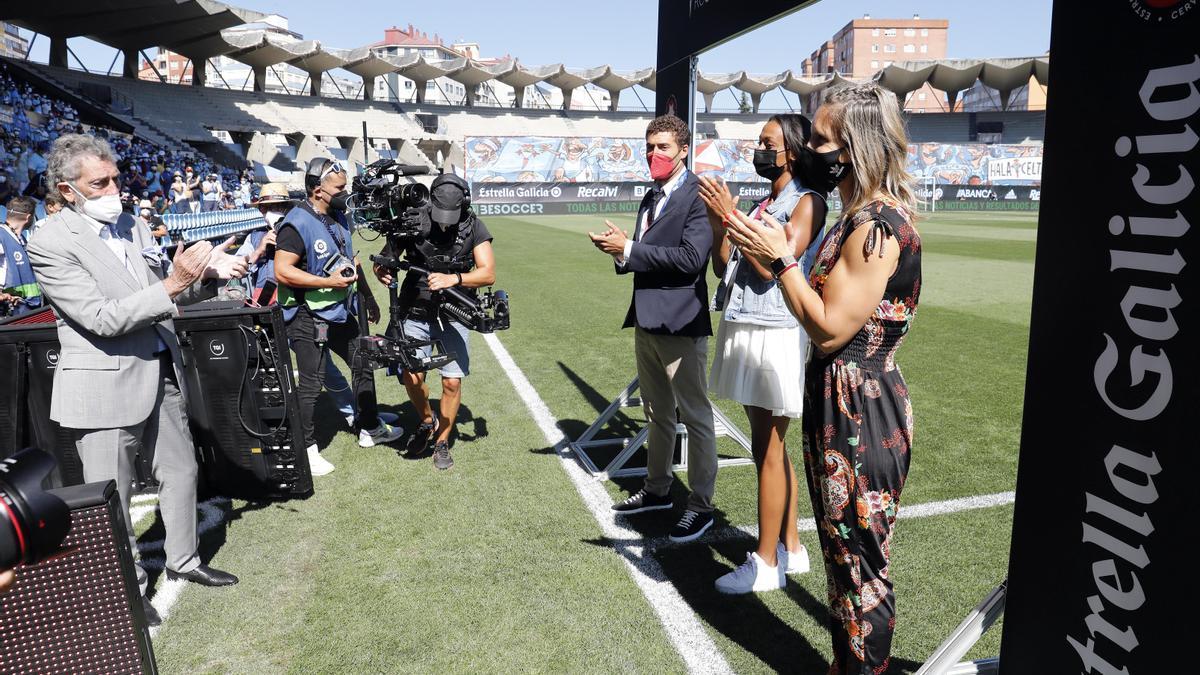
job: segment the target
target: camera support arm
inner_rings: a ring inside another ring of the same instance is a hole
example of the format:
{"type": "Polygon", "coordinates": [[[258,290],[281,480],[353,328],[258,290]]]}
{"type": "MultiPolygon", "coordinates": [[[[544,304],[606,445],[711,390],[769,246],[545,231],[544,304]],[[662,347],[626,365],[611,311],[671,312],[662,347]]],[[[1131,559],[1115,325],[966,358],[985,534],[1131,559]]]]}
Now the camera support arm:
{"type": "MultiPolygon", "coordinates": [[[[454,320],[471,330],[482,333],[488,333],[509,328],[508,297],[504,291],[486,292],[480,298],[456,288],[447,288],[431,293],[436,308],[435,317],[439,319],[443,316],[454,320]]],[[[382,267],[393,270],[400,270],[429,277],[429,270],[406,261],[386,256],[371,256],[371,260],[382,267]]]]}

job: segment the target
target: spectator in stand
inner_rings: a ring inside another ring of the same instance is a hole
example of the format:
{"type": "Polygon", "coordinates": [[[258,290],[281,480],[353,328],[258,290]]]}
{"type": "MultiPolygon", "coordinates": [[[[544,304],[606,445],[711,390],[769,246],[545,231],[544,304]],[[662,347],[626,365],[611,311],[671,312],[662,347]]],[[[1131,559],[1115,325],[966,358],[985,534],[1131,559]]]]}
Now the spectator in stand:
{"type": "Polygon", "coordinates": [[[14,189],[19,193],[23,192],[27,186],[29,181],[29,164],[33,151],[26,147],[20,154],[16,163],[16,172],[15,176],[17,183],[14,189]]]}
{"type": "Polygon", "coordinates": [[[185,169],[183,179],[188,195],[188,205],[191,213],[196,213],[200,211],[201,185],[200,176],[193,171],[193,167],[189,165],[185,169]]]}
{"type": "Polygon", "coordinates": [[[139,197],[146,191],[148,184],[140,169],[140,166],[136,163],[132,163],[127,171],[125,179],[125,187],[133,194],[139,197]]]}
{"type": "Polygon", "coordinates": [[[235,204],[232,194],[228,192],[223,192],[221,196],[220,209],[223,210],[232,210],[238,208],[235,204]]]}
{"type": "Polygon", "coordinates": [[[44,217],[35,222],[31,229],[30,236],[34,233],[36,233],[48,217],[62,210],[66,203],[65,200],[58,191],[52,191],[47,193],[46,197],[42,205],[45,213],[44,217]]]}
{"type": "Polygon", "coordinates": [[[47,167],[47,161],[43,154],[47,149],[48,145],[44,141],[36,144],[35,149],[29,154],[26,165],[28,177],[28,181],[23,189],[23,194],[32,196],[41,184],[43,176],[47,167]]]}
{"type": "Polygon", "coordinates": [[[8,172],[0,172],[0,203],[6,203],[15,193],[13,182],[8,172]]]}
{"type": "Polygon", "coordinates": [[[222,187],[217,174],[207,174],[201,184],[202,200],[201,210],[204,212],[217,211],[220,205],[222,187]]]}
{"type": "Polygon", "coordinates": [[[176,171],[173,177],[173,181],[170,187],[170,201],[172,213],[181,214],[192,212],[189,203],[191,193],[181,173],[176,171]]]}

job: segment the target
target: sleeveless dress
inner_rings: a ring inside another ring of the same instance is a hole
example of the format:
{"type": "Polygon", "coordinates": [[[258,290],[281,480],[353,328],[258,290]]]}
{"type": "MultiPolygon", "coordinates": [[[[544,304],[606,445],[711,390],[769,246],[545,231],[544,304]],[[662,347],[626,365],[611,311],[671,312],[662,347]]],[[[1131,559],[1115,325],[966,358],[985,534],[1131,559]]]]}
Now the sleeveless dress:
{"type": "Polygon", "coordinates": [[[921,242],[908,214],[900,206],[879,200],[837,223],[825,237],[808,282],[821,295],[829,272],[839,262],[846,239],[859,227],[871,228],[862,250],[845,251],[847,255],[878,255],[888,237],[900,244],[899,262],[872,316],[848,344],[832,354],[814,353],[805,377],[804,460],[826,570],[834,657],[830,673],[881,673],[887,670],[895,619],[895,598],[888,572],[891,538],[901,493],[908,472],[913,431],[912,409],[907,386],[893,357],[910,327],[918,304],[921,280],[921,242]]]}

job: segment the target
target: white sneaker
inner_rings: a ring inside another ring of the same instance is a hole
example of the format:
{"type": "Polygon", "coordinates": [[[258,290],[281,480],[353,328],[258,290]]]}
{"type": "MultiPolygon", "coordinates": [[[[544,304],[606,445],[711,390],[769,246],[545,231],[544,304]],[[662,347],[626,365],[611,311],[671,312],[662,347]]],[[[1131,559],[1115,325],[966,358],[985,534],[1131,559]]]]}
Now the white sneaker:
{"type": "MultiPolygon", "coordinates": [[[[387,412],[379,412],[377,416],[380,422],[394,426],[399,418],[398,414],[387,412]]],[[[348,426],[352,431],[356,425],[356,414],[348,414],[344,416],[348,426]]]]}
{"type": "Polygon", "coordinates": [[[810,563],[805,545],[801,545],[798,551],[794,552],[789,552],[781,541],[777,546],[777,556],[780,566],[786,570],[787,575],[807,573],[810,569],[810,563]]]}
{"type": "Polygon", "coordinates": [[[727,594],[740,594],[773,590],[784,587],[784,580],[780,567],[770,567],[754,552],[749,552],[745,563],[716,580],[715,585],[719,592],[727,594]]]}
{"type": "Polygon", "coordinates": [[[315,443],[307,448],[308,461],[311,475],[316,476],[321,476],[329,474],[335,469],[334,465],[323,458],[318,450],[318,447],[315,443]]]}
{"type": "Polygon", "coordinates": [[[403,428],[391,426],[381,421],[378,427],[374,430],[363,430],[359,432],[359,436],[358,443],[360,447],[367,448],[372,447],[378,444],[384,444],[392,442],[403,436],[404,432],[403,428]]]}

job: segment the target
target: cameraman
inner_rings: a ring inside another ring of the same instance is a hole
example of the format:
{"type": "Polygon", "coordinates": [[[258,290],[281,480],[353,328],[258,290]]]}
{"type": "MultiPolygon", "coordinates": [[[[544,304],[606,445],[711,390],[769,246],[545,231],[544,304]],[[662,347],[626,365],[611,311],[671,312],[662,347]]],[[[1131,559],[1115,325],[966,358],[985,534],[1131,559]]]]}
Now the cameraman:
{"type": "MultiPolygon", "coordinates": [[[[424,452],[431,436],[435,439],[433,453],[434,466],[443,471],[454,465],[448,447],[461,399],[461,379],[469,373],[469,353],[466,327],[437,314],[437,292],[454,286],[471,289],[492,285],[495,281],[495,265],[490,232],[470,208],[469,187],[465,180],[453,174],[441,174],[431,184],[430,234],[427,239],[407,244],[403,251],[392,251],[389,243],[380,254],[398,257],[402,252],[407,262],[430,270],[429,277],[410,271],[403,280],[399,294],[400,315],[391,317],[393,321],[402,321],[404,335],[409,338],[440,341],[445,351],[456,354],[456,360],[440,368],[442,391],[438,417],[433,415],[424,373],[401,372],[400,378],[422,422],[407,444],[409,456],[419,456],[424,452]]],[[[376,264],[374,271],[378,279],[387,286],[393,281],[390,270],[376,264]]],[[[425,347],[426,356],[432,353],[432,347],[425,347]]],[[[394,326],[389,326],[389,334],[393,334],[394,326]]]]}
{"type": "MultiPolygon", "coordinates": [[[[368,447],[396,440],[403,432],[378,420],[373,371],[356,365],[358,331],[355,286],[359,268],[352,246],[350,229],[345,216],[347,177],[340,164],[328,158],[317,158],[310,161],[305,176],[307,199],[291,209],[280,223],[276,236],[274,264],[279,300],[288,327],[287,332],[296,356],[299,384],[300,412],[310,466],[314,475],[323,475],[333,470],[333,465],[320,456],[315,439],[313,414],[316,400],[324,384],[328,356],[330,348],[351,366],[355,393],[358,402],[359,446],[368,447]]],[[[379,311],[375,309],[370,318],[377,323],[379,311]]]]}
{"type": "Polygon", "coordinates": [[[5,222],[0,223],[0,317],[7,314],[20,315],[34,312],[42,307],[42,293],[26,252],[28,235],[25,231],[33,222],[36,203],[32,197],[17,196],[10,199],[6,206],[5,222]]]}

